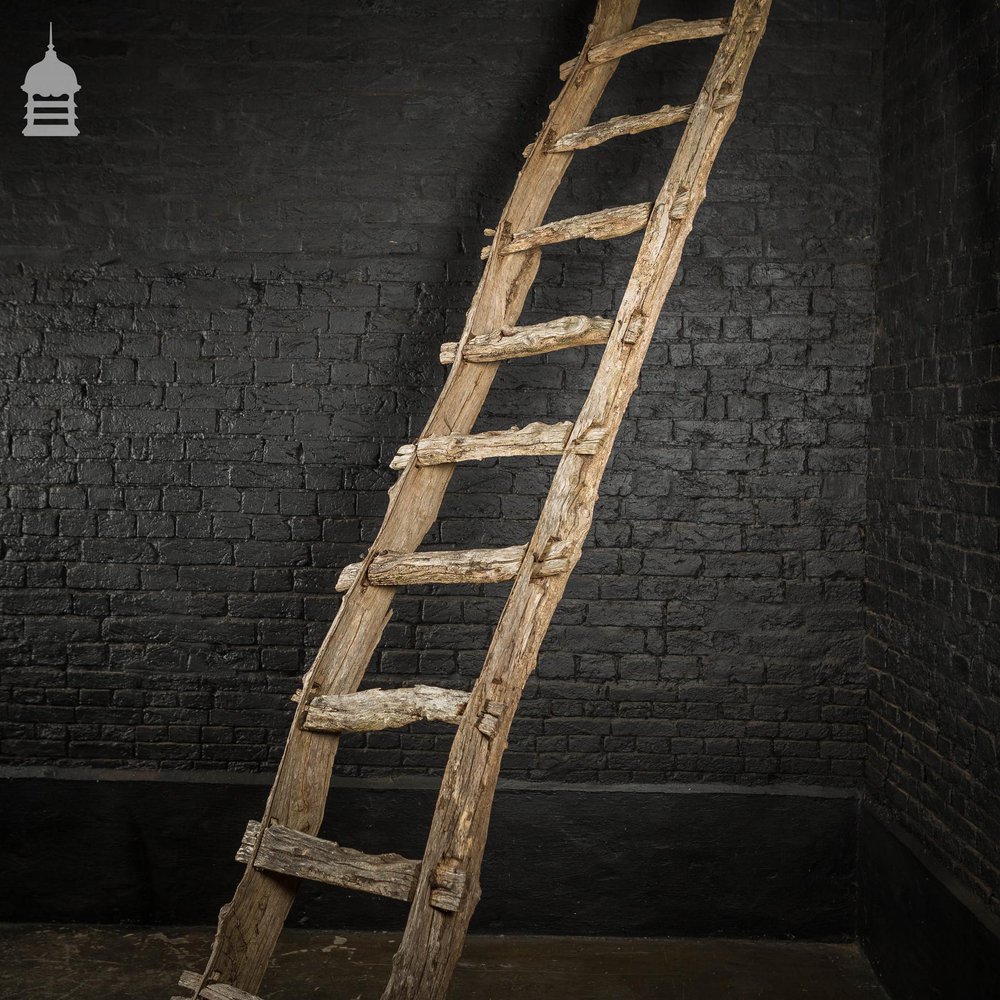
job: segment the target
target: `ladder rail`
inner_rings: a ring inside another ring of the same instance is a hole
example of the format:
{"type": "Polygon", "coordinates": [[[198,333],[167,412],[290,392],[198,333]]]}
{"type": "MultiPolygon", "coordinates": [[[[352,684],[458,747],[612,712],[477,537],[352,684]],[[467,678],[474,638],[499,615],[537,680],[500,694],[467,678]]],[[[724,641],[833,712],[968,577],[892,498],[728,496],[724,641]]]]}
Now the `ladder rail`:
{"type": "MultiPolygon", "coordinates": [[[[263,829],[276,823],[314,836],[322,822],[339,737],[302,728],[311,694],[343,694],[357,690],[390,616],[394,587],[368,587],[364,580],[369,563],[383,551],[413,551],[436,520],[454,465],[421,466],[411,460],[390,492],[387,511],[377,536],[364,559],[359,576],[346,595],[303,682],[303,693],[292,720],[289,735],[261,820],[263,829]]],[[[522,167],[498,225],[492,252],[470,307],[454,363],[421,436],[469,432],[479,414],[499,364],[464,362],[461,348],[469,339],[485,336],[517,321],[539,265],[540,252],[505,255],[497,251],[512,232],[539,226],[571,160],[571,155],[548,156],[542,141],[522,167]]],[[[298,887],[298,879],[255,869],[252,854],[231,902],[222,907],[210,956],[193,995],[215,979],[251,994],[256,993],[298,887]]],[[[539,137],[585,127],[617,65],[615,60],[571,74],[553,104],[539,137]]],[[[640,0],[600,0],[582,51],[630,29],[640,0]]]]}
{"type": "Polygon", "coordinates": [[[678,269],[684,244],[705,193],[708,175],[725,134],[734,119],[746,76],[766,21],[771,0],[737,0],[731,20],[694,107],[650,219],[598,371],[575,426],[574,437],[600,426],[607,431],[593,456],[564,451],[527,552],[498,623],[481,672],[458,727],[441,787],[407,925],[382,1000],[440,1000],[444,995],[479,894],[478,878],[505,741],[524,686],[536,664],[538,651],[592,523],[600,480],[610,457],[614,437],[638,383],[640,370],[664,301],[678,269]],[[456,913],[443,914],[429,906],[430,874],[443,859],[457,864],[466,874],[466,893],[456,913]],[[532,566],[556,542],[562,545],[570,566],[558,576],[537,577],[532,566]],[[477,723],[487,711],[499,720],[487,738],[477,723]]]}
{"type": "MultiPolygon", "coordinates": [[[[417,445],[408,453],[377,537],[364,558],[308,673],[261,823],[239,855],[248,864],[232,902],[223,907],[209,962],[201,975],[186,974],[183,983],[199,995],[247,999],[256,992],[302,876],[344,884],[363,870],[368,891],[397,896],[412,896],[413,907],[382,1000],[442,1000],[479,896],[479,873],[500,765],[513,715],[553,615],[590,529],[601,479],[692,224],[722,140],[732,122],[770,6],[770,0],[735,0],[735,8],[659,195],[651,205],[641,247],[587,399],[569,433],[537,526],[524,552],[477,681],[460,711],[456,693],[430,691],[449,702],[443,711],[458,724],[422,861],[367,855],[314,838],[324,813],[339,730],[338,720],[313,730],[304,726],[314,695],[338,698],[356,691],[387,623],[397,581],[389,572],[382,586],[366,578],[380,555],[407,561],[435,520],[454,467],[451,462],[420,463],[417,445]]],[[[465,358],[466,344],[495,336],[517,321],[540,262],[539,246],[558,228],[576,224],[584,235],[618,235],[620,214],[647,206],[629,206],[542,227],[542,220],[573,154],[553,149],[552,137],[586,134],[590,117],[617,64],[617,56],[642,45],[691,36],[692,28],[661,22],[629,32],[639,0],[600,0],[584,46],[527,158],[502,215],[447,378],[420,440],[437,438],[441,447],[464,447],[496,373],[498,361],[465,358]]],[[[471,555],[423,554],[450,573],[471,555]]],[[[599,127],[623,134],[639,122],[615,120],[599,127]]],[[[493,573],[496,553],[481,555],[493,573]]],[[[383,694],[376,708],[387,709],[391,700],[383,694]]]]}

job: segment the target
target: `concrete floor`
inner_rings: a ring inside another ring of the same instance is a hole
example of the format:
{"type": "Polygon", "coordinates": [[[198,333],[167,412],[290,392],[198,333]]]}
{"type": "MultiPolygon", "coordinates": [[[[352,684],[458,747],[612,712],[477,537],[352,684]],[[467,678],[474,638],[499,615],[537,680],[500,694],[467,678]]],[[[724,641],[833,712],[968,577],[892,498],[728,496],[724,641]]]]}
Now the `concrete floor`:
{"type": "MultiPolygon", "coordinates": [[[[628,939],[549,937],[470,937],[454,979],[451,995],[456,1000],[731,1000],[869,1000],[885,998],[861,952],[853,945],[706,939],[628,939]]],[[[207,956],[212,931],[202,928],[141,929],[73,926],[67,927],[0,925],[0,999],[5,1000],[165,1000],[182,990],[171,988],[180,969],[199,969],[207,956]]],[[[289,930],[283,936],[261,993],[269,1000],[378,1000],[399,935],[289,930]]]]}

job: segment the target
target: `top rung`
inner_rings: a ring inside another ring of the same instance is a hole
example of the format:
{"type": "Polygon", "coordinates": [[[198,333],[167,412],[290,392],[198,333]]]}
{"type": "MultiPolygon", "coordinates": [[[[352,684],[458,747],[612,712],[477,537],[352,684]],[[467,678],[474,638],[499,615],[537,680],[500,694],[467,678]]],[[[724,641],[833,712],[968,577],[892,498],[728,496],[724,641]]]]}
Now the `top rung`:
{"type": "MultiPolygon", "coordinates": [[[[666,19],[652,22],[629,31],[594,46],[587,52],[587,64],[596,65],[607,62],[633,51],[656,44],[724,35],[728,27],[728,18],[715,18],[699,20],[666,19]]],[[[560,65],[560,80],[567,79],[578,61],[574,58],[560,65]]]]}

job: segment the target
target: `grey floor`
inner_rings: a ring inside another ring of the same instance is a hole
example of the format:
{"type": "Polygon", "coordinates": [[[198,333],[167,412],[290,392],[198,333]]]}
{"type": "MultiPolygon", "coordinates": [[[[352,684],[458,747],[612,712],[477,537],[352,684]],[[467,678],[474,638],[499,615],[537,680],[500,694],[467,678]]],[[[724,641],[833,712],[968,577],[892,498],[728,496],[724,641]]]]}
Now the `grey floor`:
{"type": "MultiPolygon", "coordinates": [[[[764,1000],[858,1000],[884,997],[863,955],[855,945],[704,939],[628,939],[553,937],[470,937],[450,992],[454,1000],[764,1000]]],[[[179,970],[201,968],[211,939],[211,930],[178,928],[148,929],[0,925],[0,999],[20,1000],[164,1000],[183,991],[172,988],[179,970]]],[[[261,992],[268,1000],[378,1000],[399,935],[286,930],[261,992]]]]}

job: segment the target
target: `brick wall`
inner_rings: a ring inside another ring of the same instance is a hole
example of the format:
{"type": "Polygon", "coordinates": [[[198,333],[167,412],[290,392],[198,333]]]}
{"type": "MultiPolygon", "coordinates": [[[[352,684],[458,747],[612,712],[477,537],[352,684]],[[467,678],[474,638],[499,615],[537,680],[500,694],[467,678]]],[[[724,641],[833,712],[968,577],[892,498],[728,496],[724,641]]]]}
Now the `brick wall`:
{"type": "MultiPolygon", "coordinates": [[[[6,762],[251,770],[274,765],[286,732],[290,695],[335,610],[334,577],[372,538],[384,509],[391,453],[418,432],[443,379],[436,348],[457,333],[480,271],[481,227],[493,223],[557,84],[555,66],[577,49],[592,5],[588,2],[271,4],[256,0],[235,6],[182,2],[163,9],[95,2],[54,7],[57,50],[80,76],[78,140],[21,138],[21,74],[44,50],[46,23],[24,4],[0,40],[4,135],[0,312],[4,431],[0,437],[3,752],[6,762]]],[[[862,579],[867,365],[870,347],[880,24],[873,2],[782,0],[776,6],[741,112],[722,154],[608,474],[589,547],[569,587],[512,736],[507,775],[568,780],[856,783],[863,758],[862,579]]],[[[381,683],[471,683],[505,592],[441,587],[402,594],[372,677],[381,683]]],[[[428,545],[498,544],[525,541],[544,495],[553,462],[514,460],[461,469],[428,545]]],[[[550,217],[649,198],[661,183],[677,129],[623,140],[577,157],[550,217]]],[[[571,244],[547,251],[525,320],[582,312],[611,314],[626,282],[636,237],[609,244],[571,244]]],[[[505,365],[479,427],[575,416],[598,358],[593,349],[505,365]]],[[[628,57],[597,114],[601,118],[694,98],[714,47],[695,41],[628,57]]],[[[339,773],[438,772],[450,738],[428,728],[373,736],[342,750],[339,773]]],[[[643,5],[642,20],[723,14],[729,5],[666,0],[643,5]]]]}
{"type": "Polygon", "coordinates": [[[1000,111],[1000,10],[987,0],[922,4],[896,0],[887,7],[880,289],[882,328],[877,336],[873,373],[868,545],[871,711],[869,784],[877,800],[994,905],[1000,886],[1000,773],[998,769],[1000,622],[998,531],[1000,524],[998,274],[997,116],[1000,111]]]}

